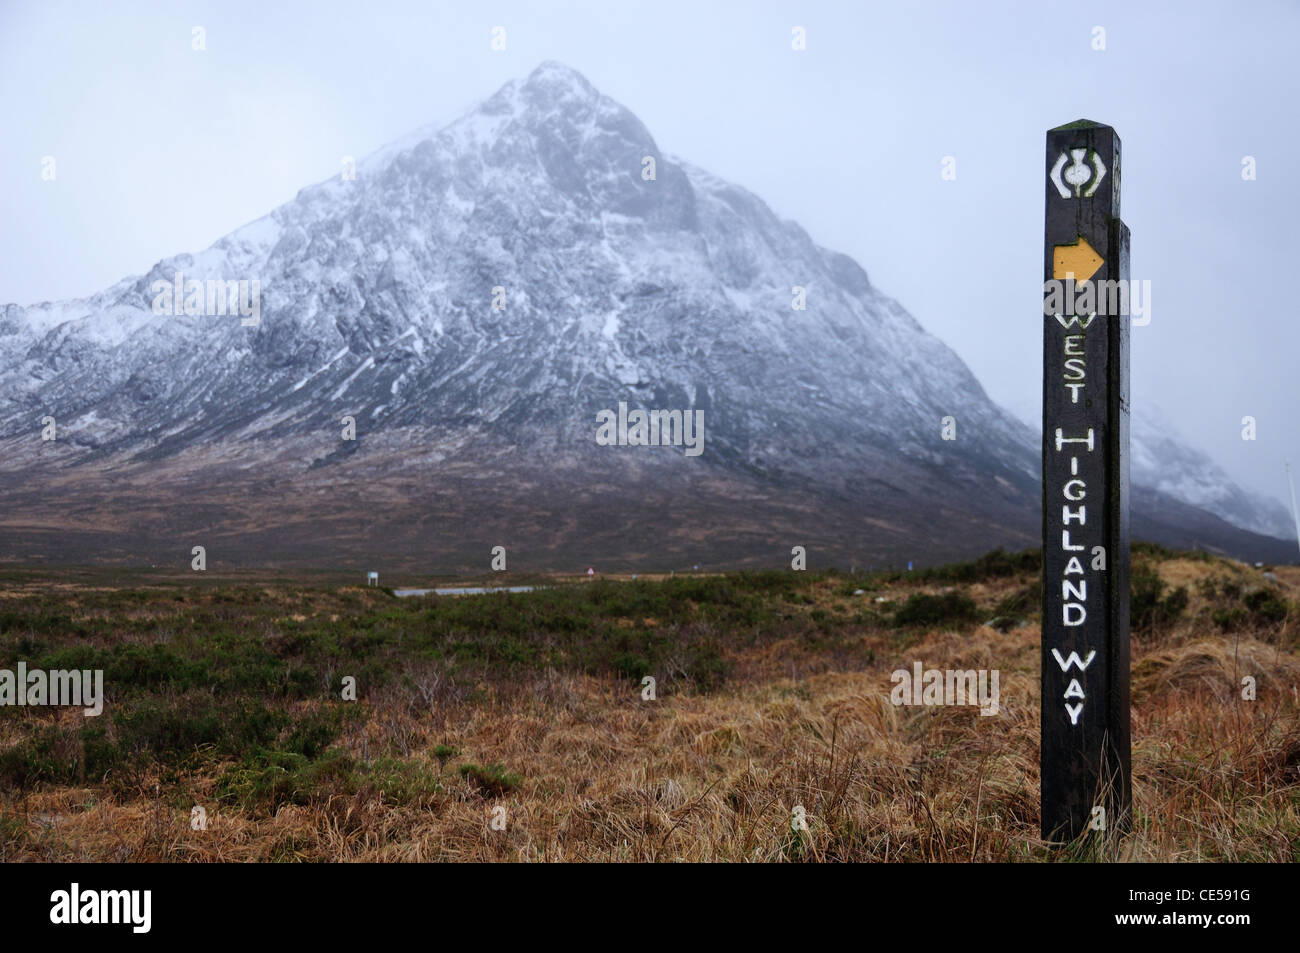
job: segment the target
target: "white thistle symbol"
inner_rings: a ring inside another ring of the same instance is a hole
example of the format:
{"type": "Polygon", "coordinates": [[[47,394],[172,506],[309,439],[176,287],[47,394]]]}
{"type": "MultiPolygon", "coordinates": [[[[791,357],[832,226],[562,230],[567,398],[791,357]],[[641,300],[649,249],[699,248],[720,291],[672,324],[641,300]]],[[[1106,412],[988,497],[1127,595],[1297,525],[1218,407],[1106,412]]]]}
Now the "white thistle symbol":
{"type": "Polygon", "coordinates": [[[1092,176],[1092,169],[1085,163],[1086,149],[1070,149],[1073,163],[1064,170],[1063,177],[1066,183],[1074,187],[1076,197],[1078,196],[1081,186],[1087,182],[1092,176]]]}

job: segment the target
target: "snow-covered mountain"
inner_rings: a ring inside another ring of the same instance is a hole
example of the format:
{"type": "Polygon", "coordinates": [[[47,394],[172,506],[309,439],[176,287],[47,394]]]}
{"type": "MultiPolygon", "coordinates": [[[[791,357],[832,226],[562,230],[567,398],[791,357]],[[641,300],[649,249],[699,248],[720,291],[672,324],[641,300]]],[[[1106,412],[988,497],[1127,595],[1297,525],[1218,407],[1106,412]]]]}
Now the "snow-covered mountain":
{"type": "MultiPolygon", "coordinates": [[[[229,561],[349,562],[361,556],[456,568],[483,564],[487,545],[512,546],[528,564],[554,566],[600,558],[627,565],[780,563],[798,543],[830,562],[949,558],[1003,545],[1037,544],[1038,444],[1033,430],[992,403],[961,360],[876,287],[852,259],[821,247],[753,195],[661,152],[639,120],[567,67],[548,62],[443,129],[424,129],[362,162],[354,179],[332,178],[197,254],[178,255],[87,299],[0,311],[0,538],[0,556],[62,558],[88,548],[95,559],[188,558],[189,544],[213,540],[229,561]],[[705,442],[698,457],[672,447],[604,446],[595,439],[597,415],[624,402],[631,409],[704,411],[705,442]],[[261,314],[255,327],[231,315],[155,314],[160,293],[180,272],[186,281],[257,281],[261,314]],[[958,439],[941,437],[950,416],[958,439]],[[58,439],[42,440],[52,417],[58,439]],[[349,417],[357,439],[343,439],[349,417]]],[[[1225,526],[1208,544],[1249,548],[1259,542],[1225,526]]]]}
{"type": "Polygon", "coordinates": [[[1295,538],[1295,526],[1292,516],[1281,502],[1238,486],[1207,454],[1193,447],[1161,411],[1148,404],[1135,407],[1131,416],[1131,477],[1135,482],[1152,487],[1174,498],[1206,510],[1235,525],[1256,533],[1287,539],[1295,538]]]}

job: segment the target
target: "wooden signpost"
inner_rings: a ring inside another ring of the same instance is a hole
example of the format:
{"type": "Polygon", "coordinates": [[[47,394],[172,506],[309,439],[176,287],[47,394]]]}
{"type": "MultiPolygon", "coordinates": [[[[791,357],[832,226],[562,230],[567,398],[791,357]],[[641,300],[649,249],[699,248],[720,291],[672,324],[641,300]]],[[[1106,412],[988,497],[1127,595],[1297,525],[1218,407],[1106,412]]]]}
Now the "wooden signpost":
{"type": "Polygon", "coordinates": [[[1120,219],[1120,140],[1111,127],[1084,120],[1049,130],[1046,139],[1043,440],[1043,573],[1041,747],[1041,828],[1045,840],[1068,841],[1086,832],[1124,830],[1130,824],[1129,597],[1129,354],[1127,302],[1129,231],[1120,219]]]}

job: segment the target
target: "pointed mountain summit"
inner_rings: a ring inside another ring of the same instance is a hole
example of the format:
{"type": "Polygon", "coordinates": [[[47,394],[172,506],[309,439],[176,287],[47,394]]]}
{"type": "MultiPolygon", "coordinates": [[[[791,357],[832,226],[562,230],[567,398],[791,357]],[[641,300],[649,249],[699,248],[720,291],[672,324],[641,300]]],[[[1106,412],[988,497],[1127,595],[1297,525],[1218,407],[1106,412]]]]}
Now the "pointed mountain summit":
{"type": "MultiPolygon", "coordinates": [[[[1037,546],[1039,490],[1035,433],[991,402],[963,362],[872,283],[853,259],[823,248],[749,192],[661,152],[644,124],[573,70],[548,61],[446,126],[425,128],[361,161],[353,178],[330,178],[200,253],[176,255],[87,299],[0,310],[0,558],[187,563],[192,545],[205,545],[210,563],[407,566],[431,570],[482,569],[493,545],[507,546],[511,568],[788,565],[792,546],[807,546],[811,565],[864,565],[970,556],[995,546],[1037,546]],[[698,446],[639,446],[638,410],[703,424],[698,446]],[[256,325],[210,307],[230,282],[257,306],[256,325]],[[618,420],[612,441],[598,438],[607,414],[618,420]],[[54,418],[58,439],[42,440],[44,418],[54,418]]],[[[1238,550],[1268,545],[1208,515],[1198,541],[1238,550]]],[[[1178,520],[1165,520],[1158,533],[1178,544],[1178,520]]]]}

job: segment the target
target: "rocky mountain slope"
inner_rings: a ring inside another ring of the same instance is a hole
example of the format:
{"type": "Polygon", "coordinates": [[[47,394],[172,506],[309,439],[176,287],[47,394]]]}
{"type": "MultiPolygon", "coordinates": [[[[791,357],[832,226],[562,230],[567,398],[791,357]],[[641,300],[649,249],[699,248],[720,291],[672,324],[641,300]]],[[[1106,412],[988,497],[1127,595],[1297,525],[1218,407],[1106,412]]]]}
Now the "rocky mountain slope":
{"type": "MultiPolygon", "coordinates": [[[[228,564],[417,565],[438,569],[486,568],[490,547],[507,546],[513,568],[788,565],[791,546],[806,545],[810,561],[848,565],[956,558],[993,547],[1037,545],[1037,435],[991,402],[960,359],[875,286],[852,259],[817,246],[797,224],[779,219],[755,196],[661,152],[644,125],[570,69],[549,62],[444,129],[424,129],[362,162],[354,179],[330,179],[196,255],[177,255],[88,299],[0,310],[0,559],[187,563],[193,544],[228,564]],[[628,409],[703,411],[703,449],[599,444],[597,414],[628,409]],[[161,286],[184,279],[258,282],[259,323],[247,327],[236,314],[155,314],[161,286]],[[956,440],[943,440],[944,417],[955,420],[956,440]],[[52,417],[58,439],[41,439],[52,417]]],[[[1191,522],[1199,545],[1261,558],[1284,558],[1285,548],[1155,491],[1140,495],[1135,524],[1176,545],[1191,522]]]]}

